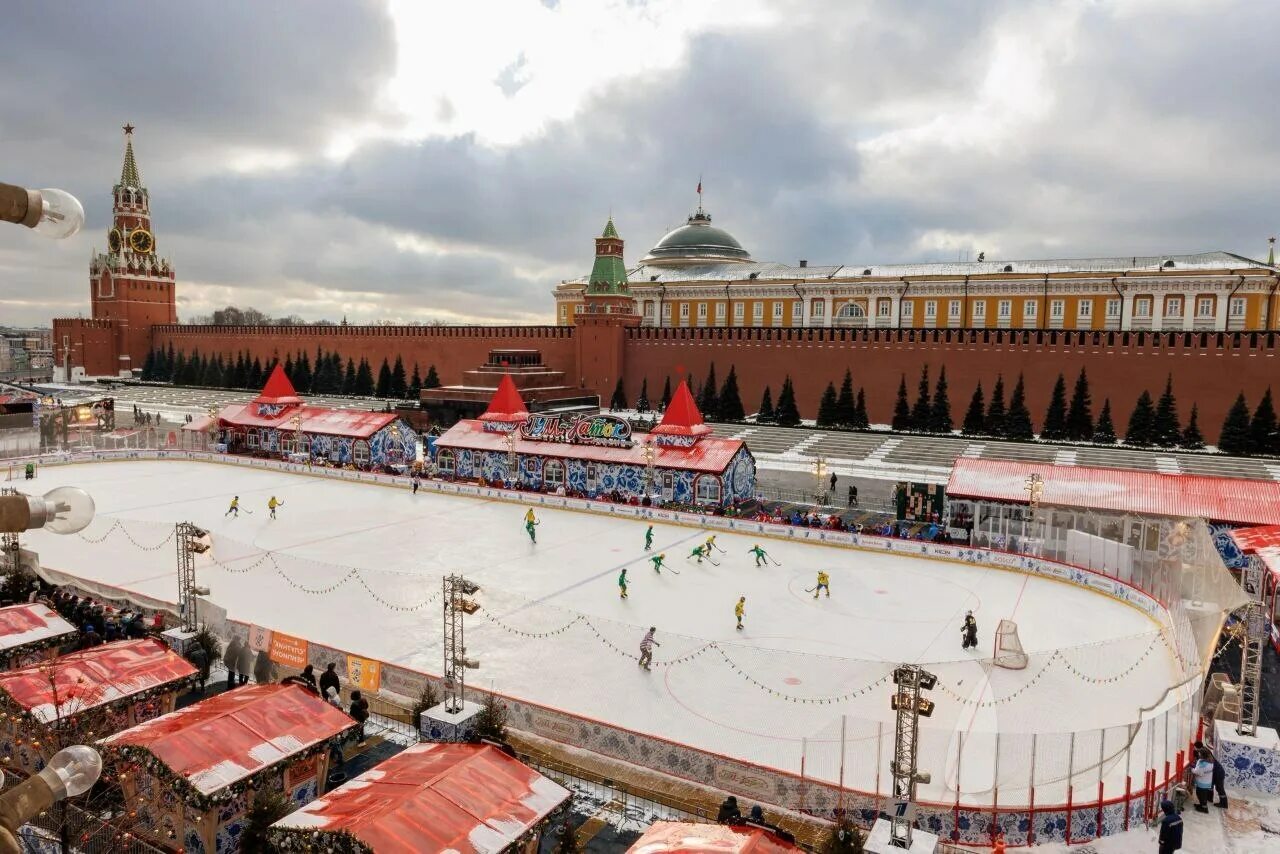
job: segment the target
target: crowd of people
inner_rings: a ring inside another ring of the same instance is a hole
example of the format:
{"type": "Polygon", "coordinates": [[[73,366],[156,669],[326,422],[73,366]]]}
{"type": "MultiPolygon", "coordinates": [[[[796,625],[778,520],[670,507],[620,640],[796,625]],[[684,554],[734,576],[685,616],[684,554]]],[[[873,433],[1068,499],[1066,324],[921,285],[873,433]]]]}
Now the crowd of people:
{"type": "Polygon", "coordinates": [[[77,648],[84,649],[119,640],[143,638],[164,631],[164,615],[160,612],[148,613],[140,609],[117,607],[109,603],[78,595],[69,589],[56,588],[34,579],[28,601],[45,603],[78,629],[80,635],[77,648]]]}

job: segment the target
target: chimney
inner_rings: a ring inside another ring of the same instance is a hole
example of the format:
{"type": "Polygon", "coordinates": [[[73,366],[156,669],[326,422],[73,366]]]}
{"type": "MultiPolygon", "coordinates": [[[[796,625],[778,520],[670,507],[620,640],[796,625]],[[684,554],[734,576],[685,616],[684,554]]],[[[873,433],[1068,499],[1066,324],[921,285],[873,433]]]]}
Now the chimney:
{"type": "Polygon", "coordinates": [[[800,259],[799,262],[799,267],[802,268],[806,268],[807,266],[807,260],[805,259],[800,259]]]}

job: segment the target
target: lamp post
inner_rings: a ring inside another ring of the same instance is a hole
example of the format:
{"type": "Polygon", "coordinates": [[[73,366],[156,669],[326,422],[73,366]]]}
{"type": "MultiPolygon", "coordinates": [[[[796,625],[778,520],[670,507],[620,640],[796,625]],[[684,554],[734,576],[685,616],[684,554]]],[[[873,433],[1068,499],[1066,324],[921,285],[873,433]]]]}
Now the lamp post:
{"type": "Polygon", "coordinates": [[[94,748],[84,745],[75,745],[59,750],[39,773],[16,785],[0,796],[0,854],[20,854],[27,849],[19,840],[19,829],[37,815],[45,811],[59,801],[84,794],[97,782],[102,770],[102,759],[94,748]]]}
{"type": "Polygon", "coordinates": [[[217,437],[219,421],[219,414],[220,410],[215,407],[210,407],[208,414],[210,421],[208,429],[208,444],[207,451],[212,452],[217,442],[217,437]]]}
{"type": "MultiPolygon", "coordinates": [[[[301,418],[300,414],[296,413],[292,416],[289,422],[293,429],[294,435],[294,451],[297,452],[300,447],[300,432],[301,418]]],[[[289,453],[284,446],[283,440],[281,444],[282,460],[287,461],[289,453]]]]}
{"type": "MultiPolygon", "coordinates": [[[[1026,479],[1025,491],[1029,494],[1028,507],[1028,523],[1034,525],[1040,501],[1042,497],[1044,488],[1043,478],[1038,473],[1034,473],[1026,479]]],[[[1028,535],[1028,526],[1024,524],[1023,535],[1024,541],[1028,535]]]]}
{"type": "Polygon", "coordinates": [[[81,203],[72,195],[62,190],[54,189],[31,190],[14,185],[0,183],[0,220],[26,226],[41,235],[53,239],[60,239],[72,236],[79,231],[84,221],[84,212],[81,203]]]}
{"type": "Polygon", "coordinates": [[[642,452],[645,463],[645,495],[648,496],[652,492],[655,480],[654,461],[655,461],[656,451],[652,437],[650,437],[643,444],[642,452]]]}
{"type": "Polygon", "coordinates": [[[817,457],[815,461],[816,489],[815,499],[818,504],[826,504],[824,487],[828,470],[826,462],[823,457],[817,457]]]}
{"type": "Polygon", "coordinates": [[[515,448],[515,436],[514,431],[505,433],[504,442],[507,449],[507,468],[508,480],[510,484],[518,487],[520,479],[518,469],[518,460],[515,448]]]}

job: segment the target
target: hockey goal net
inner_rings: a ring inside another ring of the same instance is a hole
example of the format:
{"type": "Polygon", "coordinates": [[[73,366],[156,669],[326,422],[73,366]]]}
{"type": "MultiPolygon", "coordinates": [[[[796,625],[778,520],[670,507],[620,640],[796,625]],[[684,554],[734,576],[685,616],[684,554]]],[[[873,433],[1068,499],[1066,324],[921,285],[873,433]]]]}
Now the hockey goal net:
{"type": "Polygon", "coordinates": [[[995,636],[993,662],[997,666],[1012,669],[1023,669],[1027,667],[1029,659],[1020,641],[1017,624],[1013,620],[1002,619],[997,628],[995,636]]]}

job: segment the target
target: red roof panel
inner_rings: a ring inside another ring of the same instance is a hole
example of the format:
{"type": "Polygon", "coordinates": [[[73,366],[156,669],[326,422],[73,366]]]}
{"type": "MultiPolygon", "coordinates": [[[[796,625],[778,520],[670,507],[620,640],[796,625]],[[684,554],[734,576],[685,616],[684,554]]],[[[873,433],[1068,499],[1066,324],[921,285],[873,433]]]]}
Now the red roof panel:
{"type": "Polygon", "coordinates": [[[659,424],[651,432],[658,435],[672,435],[695,436],[704,435],[711,432],[710,426],[705,424],[689,389],[687,381],[682,380],[678,385],[667,407],[659,424]]]}
{"type": "Polygon", "coordinates": [[[650,826],[641,838],[628,849],[628,854],[712,854],[777,854],[799,851],[798,847],[781,839],[765,830],[755,827],[659,821],[650,826]]]}
{"type": "MultiPolygon", "coordinates": [[[[744,446],[741,440],[704,436],[691,447],[654,446],[654,466],[658,468],[683,469],[719,474],[725,470],[734,456],[744,446]]],[[[514,441],[514,451],[521,455],[582,459],[599,462],[645,466],[643,447],[648,434],[632,434],[633,444],[630,448],[528,440],[516,433],[514,441]]],[[[464,420],[457,423],[435,441],[436,449],[449,448],[507,452],[506,434],[484,430],[484,423],[477,420],[464,420]]]]}
{"type": "Polygon", "coordinates": [[[144,748],[206,796],[355,726],[351,718],[299,685],[257,684],[226,692],[113,735],[100,743],[108,748],[126,745],[144,748]]]}
{"type": "Polygon", "coordinates": [[[302,402],[296,391],[281,365],[277,363],[258,397],[254,399],[254,403],[298,404],[302,402]]]}
{"type": "Polygon", "coordinates": [[[1193,475],[1178,475],[1095,467],[1054,465],[1050,463],[960,458],[955,462],[947,488],[948,496],[1025,503],[1028,499],[1027,478],[1038,473],[1044,480],[1041,504],[1176,517],[1193,517],[1239,524],[1280,524],[1280,482],[1193,475]]]}
{"type": "Polygon", "coordinates": [[[220,426],[247,427],[272,427],[292,432],[295,428],[292,418],[301,416],[300,429],[305,433],[368,438],[398,417],[394,413],[302,406],[289,409],[277,416],[261,416],[256,413],[256,403],[241,405],[228,405],[219,412],[219,422],[220,426]]]}
{"type": "Polygon", "coordinates": [[[529,417],[527,407],[509,374],[504,374],[485,412],[480,417],[480,421],[509,422],[516,422],[523,421],[529,417]]]}
{"type": "Polygon", "coordinates": [[[65,655],[46,663],[0,674],[0,690],[39,720],[46,723],[71,715],[161,686],[190,678],[196,674],[196,668],[164,644],[151,639],[116,642],[65,655]]]}
{"type": "Polygon", "coordinates": [[[74,635],[76,628],[43,603],[29,603],[0,608],[0,650],[5,650],[65,635],[74,635]]]}
{"type": "Polygon", "coordinates": [[[353,780],[277,822],[274,828],[313,831],[344,831],[357,837],[375,852],[492,852],[509,846],[568,799],[569,791],[491,745],[423,743],[410,747],[353,780]]]}

